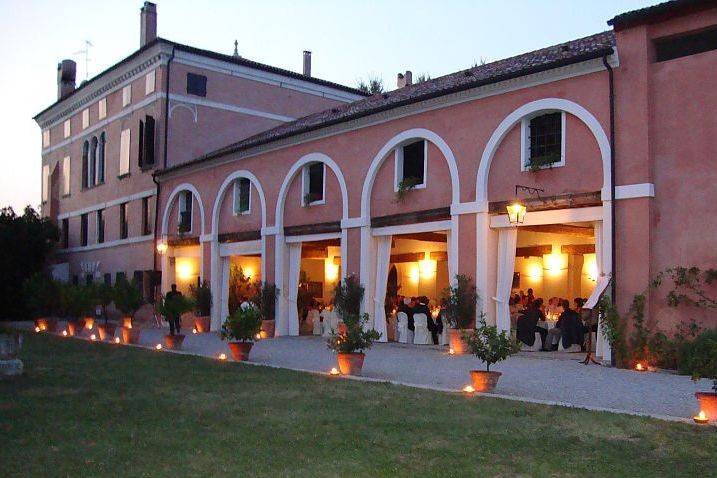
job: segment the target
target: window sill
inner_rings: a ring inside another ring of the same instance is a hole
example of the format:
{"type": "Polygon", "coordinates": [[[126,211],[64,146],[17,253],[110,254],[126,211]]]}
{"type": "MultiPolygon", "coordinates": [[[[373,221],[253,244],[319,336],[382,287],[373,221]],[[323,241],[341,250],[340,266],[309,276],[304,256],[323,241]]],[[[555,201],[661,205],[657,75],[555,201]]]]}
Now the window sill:
{"type": "Polygon", "coordinates": [[[129,173],[122,174],[117,176],[118,179],[121,180],[125,179],[126,178],[130,177],[131,174],[128,172],[129,173]]]}
{"type": "Polygon", "coordinates": [[[64,194],[60,197],[63,199],[69,198],[71,197],[71,193],[66,193],[68,194],[64,194]]]}
{"type": "Polygon", "coordinates": [[[144,166],[140,167],[140,169],[143,173],[144,172],[150,171],[155,169],[155,164],[151,164],[153,165],[144,166]]]}
{"type": "Polygon", "coordinates": [[[565,167],[565,162],[563,158],[561,160],[553,163],[545,164],[533,167],[531,164],[525,164],[521,167],[522,172],[535,172],[544,170],[548,170],[560,167],[565,167]]]}
{"type": "Polygon", "coordinates": [[[101,182],[89,187],[85,187],[81,188],[81,191],[85,192],[86,191],[98,188],[99,187],[105,185],[105,181],[101,182]]]}
{"type": "Polygon", "coordinates": [[[233,214],[235,217],[242,216],[246,216],[251,214],[251,210],[247,210],[247,211],[240,212],[234,211],[233,214]]]}
{"type": "Polygon", "coordinates": [[[325,200],[321,200],[317,201],[313,201],[309,203],[305,203],[304,202],[303,207],[309,207],[322,205],[326,204],[325,200]]]}

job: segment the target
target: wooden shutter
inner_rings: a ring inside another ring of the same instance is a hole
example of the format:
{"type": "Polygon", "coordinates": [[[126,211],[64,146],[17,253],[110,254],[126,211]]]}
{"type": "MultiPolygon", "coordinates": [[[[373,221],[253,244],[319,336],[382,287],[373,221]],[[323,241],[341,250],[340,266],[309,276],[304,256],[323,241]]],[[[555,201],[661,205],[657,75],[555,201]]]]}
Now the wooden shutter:
{"type": "Polygon", "coordinates": [[[143,159],[143,165],[146,167],[154,165],[155,159],[154,155],[155,147],[155,119],[151,116],[146,116],[145,118],[143,135],[144,134],[143,144],[144,148],[143,159]]]}

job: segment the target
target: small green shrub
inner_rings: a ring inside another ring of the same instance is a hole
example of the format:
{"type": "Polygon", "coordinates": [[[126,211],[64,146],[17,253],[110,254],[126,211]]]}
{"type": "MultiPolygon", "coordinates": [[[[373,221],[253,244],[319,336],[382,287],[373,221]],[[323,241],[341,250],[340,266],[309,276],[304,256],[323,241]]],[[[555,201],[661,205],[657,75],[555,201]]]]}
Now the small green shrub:
{"type": "Polygon", "coordinates": [[[203,281],[198,287],[193,285],[190,286],[190,293],[195,303],[197,315],[202,316],[208,316],[211,314],[212,298],[211,288],[207,282],[203,281]]]}
{"type": "Polygon", "coordinates": [[[132,318],[136,312],[143,304],[143,297],[134,278],[131,283],[125,278],[118,278],[113,289],[113,293],[115,306],[125,315],[132,318]]]}
{"type": "Polygon", "coordinates": [[[714,380],[714,388],[717,393],[717,329],[712,329],[703,332],[693,341],[684,343],[681,348],[679,354],[679,369],[680,373],[691,375],[693,379],[697,380],[703,378],[714,380]]]}
{"type": "Polygon", "coordinates": [[[360,308],[364,295],[364,288],[361,284],[357,276],[352,274],[344,278],[344,280],[337,284],[334,291],[334,306],[339,317],[345,322],[351,317],[360,315],[360,308]]]}
{"type": "Polygon", "coordinates": [[[485,314],[481,314],[476,330],[471,333],[463,333],[463,337],[467,344],[469,351],[478,358],[486,363],[486,371],[490,371],[490,366],[506,359],[521,350],[519,344],[511,339],[509,335],[504,331],[498,332],[497,326],[491,325],[487,325],[485,319],[485,314]]]}
{"type": "Polygon", "coordinates": [[[193,300],[183,295],[177,295],[175,296],[163,296],[157,304],[156,308],[158,313],[166,318],[173,317],[181,317],[182,314],[192,311],[195,305],[193,300]]]}
{"type": "Polygon", "coordinates": [[[250,307],[244,308],[240,307],[227,317],[222,325],[221,336],[224,340],[247,342],[253,342],[254,338],[260,331],[262,318],[259,309],[255,307],[250,307]]]}
{"type": "Polygon", "coordinates": [[[29,277],[23,284],[23,297],[27,308],[32,318],[46,317],[55,315],[59,312],[60,306],[60,292],[58,284],[54,281],[45,273],[39,272],[29,277]]]}
{"type": "Polygon", "coordinates": [[[380,339],[381,335],[379,332],[373,329],[365,330],[365,325],[369,319],[368,314],[351,314],[343,317],[346,328],[345,332],[332,331],[332,334],[327,341],[328,348],[338,353],[361,353],[372,346],[374,341],[380,339]]]}
{"type": "Polygon", "coordinates": [[[476,310],[478,299],[476,288],[472,283],[472,280],[468,275],[455,275],[455,284],[446,288],[443,293],[443,298],[445,302],[445,316],[451,328],[458,329],[464,329],[471,328],[476,316],[476,310]]]}
{"type": "Polygon", "coordinates": [[[275,284],[267,282],[257,282],[255,285],[255,293],[251,300],[251,301],[259,310],[263,320],[274,320],[275,316],[275,307],[278,290],[275,284]]]}

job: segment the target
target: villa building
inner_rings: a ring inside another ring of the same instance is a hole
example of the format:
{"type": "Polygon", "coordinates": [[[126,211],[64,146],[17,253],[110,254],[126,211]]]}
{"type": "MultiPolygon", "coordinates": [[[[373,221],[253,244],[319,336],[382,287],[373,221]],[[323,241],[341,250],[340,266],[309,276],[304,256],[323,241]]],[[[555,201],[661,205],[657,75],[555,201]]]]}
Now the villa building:
{"type": "MultiPolygon", "coordinates": [[[[512,291],[532,289],[541,297],[592,297],[609,286],[620,310],[626,310],[635,294],[644,292],[655,273],[675,265],[717,266],[717,223],[704,208],[717,200],[717,1],[678,0],[619,15],[608,22],[611,30],[412,85],[410,72],[399,75],[399,89],[365,98],[352,89],[233,57],[215,54],[154,38],[153,23],[139,51],[75,90],[69,87],[71,65],[62,63],[58,75],[59,101],[36,117],[43,130],[43,211],[62,226],[64,246],[61,255],[70,275],[160,270],[163,292],[174,282],[182,289],[200,278],[210,281],[214,299],[211,325],[216,328],[226,314],[228,285],[234,270],[278,285],[277,335],[301,333],[296,304],[300,281],[319,300],[330,301],[330,290],[343,277],[356,273],[366,290],[364,306],[384,340],[388,337],[384,304],[387,289],[436,298],[458,273],[474,279],[487,320],[505,330],[511,327],[508,304],[512,291]],[[505,207],[519,195],[528,209],[522,222],[510,221],[505,207]],[[106,224],[101,242],[98,224],[106,224]]],[[[647,316],[665,328],[680,320],[685,312],[667,307],[657,290],[647,295],[647,316]]],[[[610,349],[598,338],[597,355],[608,359],[610,349]]],[[[698,310],[688,312],[700,321],[715,321],[698,310]]]]}

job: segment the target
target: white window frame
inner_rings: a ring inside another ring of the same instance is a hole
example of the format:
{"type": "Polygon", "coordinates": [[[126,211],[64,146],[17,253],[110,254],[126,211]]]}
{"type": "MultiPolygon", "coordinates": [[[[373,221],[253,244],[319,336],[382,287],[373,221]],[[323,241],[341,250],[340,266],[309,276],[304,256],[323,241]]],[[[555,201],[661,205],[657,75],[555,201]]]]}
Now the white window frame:
{"type": "Polygon", "coordinates": [[[145,79],[145,95],[149,95],[155,91],[156,77],[156,70],[153,70],[146,74],[145,79]]]}
{"type": "Polygon", "coordinates": [[[403,181],[403,150],[405,146],[419,141],[423,141],[424,147],[424,164],[423,183],[414,186],[413,189],[425,189],[427,186],[428,171],[427,167],[428,163],[428,140],[420,138],[414,138],[404,142],[395,148],[394,153],[394,192],[397,192],[401,181],[403,181]]]}
{"type": "Polygon", "coordinates": [[[63,182],[63,196],[67,196],[70,195],[71,189],[70,190],[71,184],[71,159],[69,155],[63,158],[62,166],[63,182]]]}
{"type": "Polygon", "coordinates": [[[42,131],[42,143],[44,148],[46,148],[50,146],[50,131],[51,130],[47,129],[42,131]]]}
{"type": "Polygon", "coordinates": [[[87,108],[82,111],[82,129],[85,129],[89,127],[89,122],[90,124],[89,117],[89,108],[87,108]]]}
{"type": "Polygon", "coordinates": [[[102,119],[106,118],[107,114],[107,98],[103,98],[98,101],[98,119],[102,119]]]}
{"type": "Polygon", "coordinates": [[[543,110],[524,117],[521,121],[521,152],[520,159],[522,172],[530,172],[531,168],[527,164],[530,154],[530,122],[533,118],[547,114],[561,112],[561,161],[546,165],[539,168],[541,170],[565,166],[566,148],[566,112],[559,110],[543,110]]]}
{"type": "Polygon", "coordinates": [[[130,169],[131,133],[131,129],[125,129],[121,131],[120,144],[119,172],[118,176],[122,177],[130,174],[130,169]]]}
{"type": "Polygon", "coordinates": [[[322,162],[313,162],[307,164],[302,167],[302,191],[300,200],[300,204],[304,207],[322,205],[326,203],[326,164],[322,162]],[[321,164],[323,168],[322,179],[322,199],[317,201],[313,201],[307,204],[304,199],[309,190],[309,167],[317,163],[321,164]]]}
{"type": "Polygon", "coordinates": [[[133,85],[129,84],[122,88],[122,106],[125,107],[129,106],[131,104],[132,96],[132,86],[133,85]]]}
{"type": "Polygon", "coordinates": [[[70,137],[71,135],[71,120],[67,119],[63,124],[64,137],[65,139],[70,137]]]}
{"type": "Polygon", "coordinates": [[[190,216],[189,226],[189,230],[184,233],[187,234],[191,234],[193,230],[193,215],[194,211],[193,196],[192,192],[188,190],[183,190],[179,195],[178,213],[177,220],[177,225],[181,224],[182,213],[186,211],[186,196],[188,195],[192,203],[192,213],[190,216]]]}
{"type": "Polygon", "coordinates": [[[246,178],[237,178],[234,182],[233,190],[232,207],[234,216],[247,215],[251,214],[252,204],[252,185],[250,180],[246,178]],[[249,191],[248,210],[240,212],[238,209],[240,189],[239,184],[242,179],[249,181],[249,191]]]}

